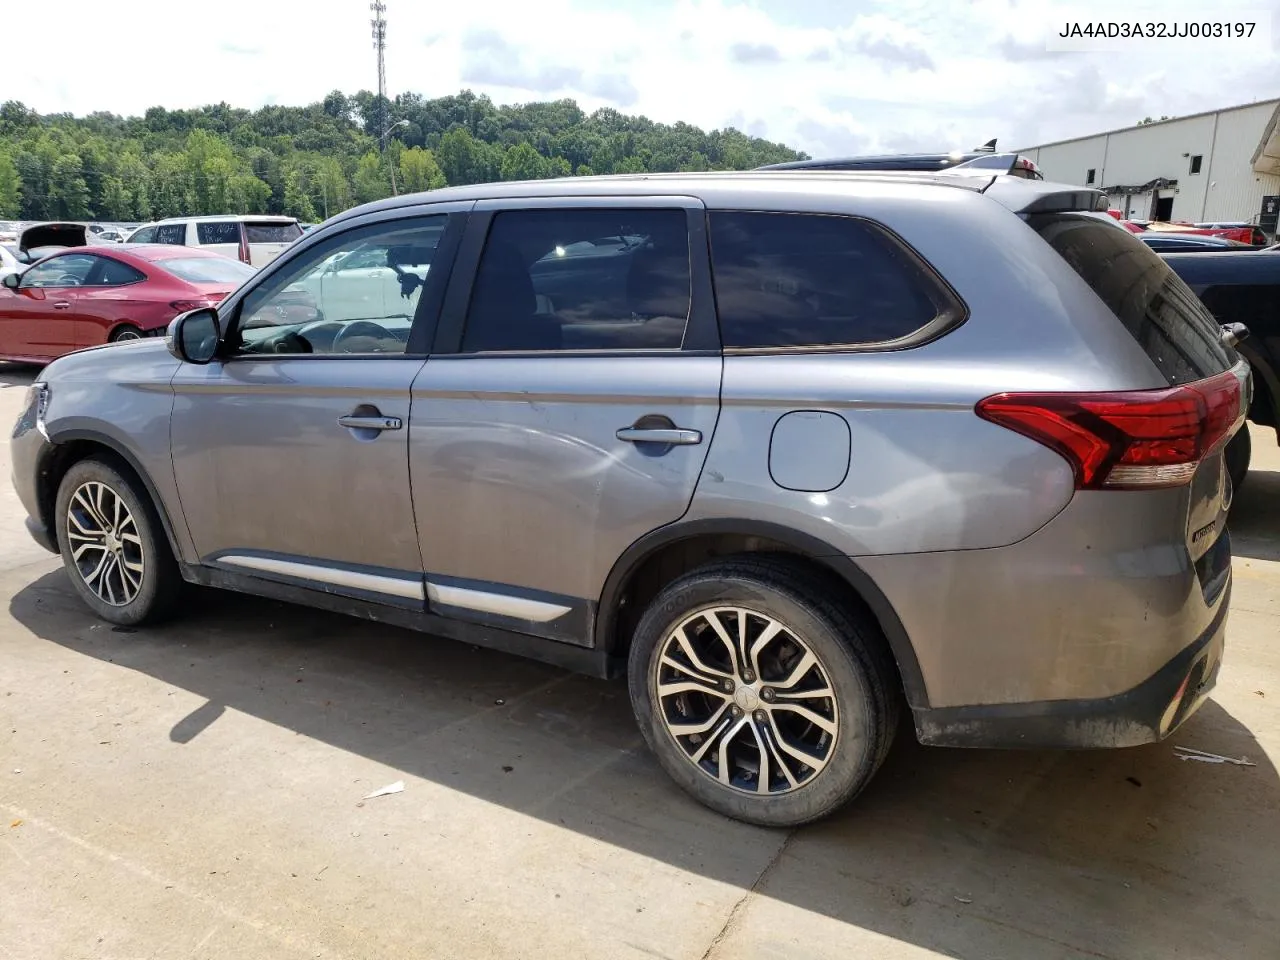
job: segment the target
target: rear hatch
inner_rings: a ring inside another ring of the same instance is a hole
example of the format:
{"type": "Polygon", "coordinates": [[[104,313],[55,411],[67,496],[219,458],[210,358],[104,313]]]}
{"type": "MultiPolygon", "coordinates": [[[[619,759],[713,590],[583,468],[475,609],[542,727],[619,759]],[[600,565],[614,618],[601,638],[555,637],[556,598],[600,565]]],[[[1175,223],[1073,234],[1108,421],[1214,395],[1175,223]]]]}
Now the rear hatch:
{"type": "Polygon", "coordinates": [[[979,414],[1054,447],[1074,465],[1079,489],[1131,491],[1176,487],[1188,488],[1185,539],[1207,601],[1212,603],[1227,581],[1230,556],[1224,521],[1233,495],[1222,452],[1226,444],[1243,425],[1251,384],[1247,366],[1223,339],[1221,327],[1181,279],[1150,249],[1105,212],[1106,197],[1099,192],[1045,184],[1027,184],[1025,193],[994,181],[989,189],[998,201],[1014,210],[1058,253],[1105,304],[1147,356],[1168,387],[1093,393],[1002,395],[979,404],[979,414]]]}
{"type": "Polygon", "coordinates": [[[58,222],[52,222],[32,225],[21,231],[18,237],[18,248],[24,254],[30,256],[33,251],[49,248],[61,249],[88,245],[89,235],[86,225],[80,223],[58,222]]]}
{"type": "Polygon", "coordinates": [[[245,239],[249,250],[251,264],[256,267],[261,267],[271,262],[293,242],[304,233],[296,220],[270,219],[248,220],[244,222],[245,239]]]}

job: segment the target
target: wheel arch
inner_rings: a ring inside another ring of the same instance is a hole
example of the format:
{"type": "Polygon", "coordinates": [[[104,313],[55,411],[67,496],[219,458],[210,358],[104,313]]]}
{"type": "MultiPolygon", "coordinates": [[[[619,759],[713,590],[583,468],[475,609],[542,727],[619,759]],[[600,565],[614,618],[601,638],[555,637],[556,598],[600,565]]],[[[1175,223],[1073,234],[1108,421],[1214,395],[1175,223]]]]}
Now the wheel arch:
{"type": "Polygon", "coordinates": [[[58,489],[68,470],[77,463],[95,456],[104,457],[127,470],[141,483],[157,513],[174,556],[181,557],[180,547],[165,504],[151,478],[136,456],[106,433],[88,428],[74,428],[54,433],[50,438],[51,442],[38,467],[37,496],[40,518],[58,546],[61,540],[55,515],[58,489]]]}
{"type": "Polygon", "coordinates": [[[872,578],[853,560],[820,539],[778,524],[748,519],[707,519],[687,521],[658,529],[639,539],[616,561],[602,588],[594,628],[593,645],[606,653],[612,663],[625,662],[630,634],[648,600],[677,576],[716,557],[763,551],[790,556],[831,576],[848,599],[862,606],[878,625],[889,646],[909,705],[913,710],[929,707],[923,676],[912,645],[898,615],[872,578]]]}
{"type": "Polygon", "coordinates": [[[1256,423],[1273,427],[1280,431],[1280,407],[1276,406],[1280,398],[1280,379],[1270,363],[1270,356],[1265,356],[1250,343],[1246,341],[1236,348],[1242,357],[1246,359],[1252,368],[1254,389],[1253,406],[1249,413],[1249,419],[1256,423]]]}

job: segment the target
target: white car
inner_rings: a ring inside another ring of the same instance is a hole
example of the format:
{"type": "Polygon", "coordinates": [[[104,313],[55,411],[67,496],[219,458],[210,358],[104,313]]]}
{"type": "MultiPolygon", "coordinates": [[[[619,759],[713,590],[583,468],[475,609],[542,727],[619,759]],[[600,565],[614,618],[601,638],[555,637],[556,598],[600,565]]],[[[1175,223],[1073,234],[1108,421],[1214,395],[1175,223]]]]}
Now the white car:
{"type": "Polygon", "coordinates": [[[201,247],[256,267],[267,265],[303,233],[296,218],[280,216],[204,216],[205,217],[170,218],[142,226],[127,237],[126,243],[156,243],[201,247]]]}
{"type": "Polygon", "coordinates": [[[15,254],[16,246],[12,248],[8,245],[0,244],[0,278],[12,273],[20,273],[25,270],[26,265],[17,259],[15,254]]]}

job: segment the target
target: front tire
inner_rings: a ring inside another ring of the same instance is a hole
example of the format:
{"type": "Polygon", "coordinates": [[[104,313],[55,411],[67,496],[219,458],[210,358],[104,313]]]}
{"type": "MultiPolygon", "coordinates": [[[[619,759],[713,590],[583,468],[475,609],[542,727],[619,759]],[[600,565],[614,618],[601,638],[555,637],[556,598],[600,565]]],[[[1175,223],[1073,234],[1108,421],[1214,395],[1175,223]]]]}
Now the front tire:
{"type": "Polygon", "coordinates": [[[123,324],[112,332],[108,342],[115,343],[119,343],[142,339],[143,335],[141,330],[129,324],[123,324]]]}
{"type": "Polygon", "coordinates": [[[117,625],[134,626],[157,621],[170,614],[182,590],[182,579],[154,505],[139,481],[105,460],[87,459],[74,464],[62,479],[56,501],[56,528],[61,555],[71,582],[83,601],[101,618],[117,625]]]}
{"type": "Polygon", "coordinates": [[[886,756],[898,723],[899,700],[894,689],[895,674],[878,630],[868,619],[831,598],[823,577],[804,576],[784,560],[771,557],[748,557],[709,564],[675,580],[657,595],[639,621],[629,656],[629,687],[633,707],[644,738],[667,773],[700,802],[730,817],[761,826],[792,827],[825,817],[846,804],[865,787],[886,756]]]}

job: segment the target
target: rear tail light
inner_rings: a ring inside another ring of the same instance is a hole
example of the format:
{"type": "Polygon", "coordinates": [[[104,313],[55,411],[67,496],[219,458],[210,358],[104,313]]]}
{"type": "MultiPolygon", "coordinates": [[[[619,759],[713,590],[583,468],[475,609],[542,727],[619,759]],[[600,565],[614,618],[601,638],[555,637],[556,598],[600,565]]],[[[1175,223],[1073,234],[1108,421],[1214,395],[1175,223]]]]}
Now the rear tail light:
{"type": "Polygon", "coordinates": [[[1179,485],[1190,481],[1200,462],[1224,444],[1242,419],[1240,379],[1232,371],[1195,383],[1160,390],[1074,393],[1004,393],[982,399],[975,407],[978,415],[1048,446],[1069,461],[1075,474],[1077,489],[1146,489],[1179,485]]]}
{"type": "MultiPolygon", "coordinates": [[[[179,312],[184,312],[211,307],[217,302],[212,296],[208,298],[197,300],[177,300],[169,302],[170,307],[179,312]]],[[[217,300],[219,300],[225,295],[217,295],[217,300]]]]}

